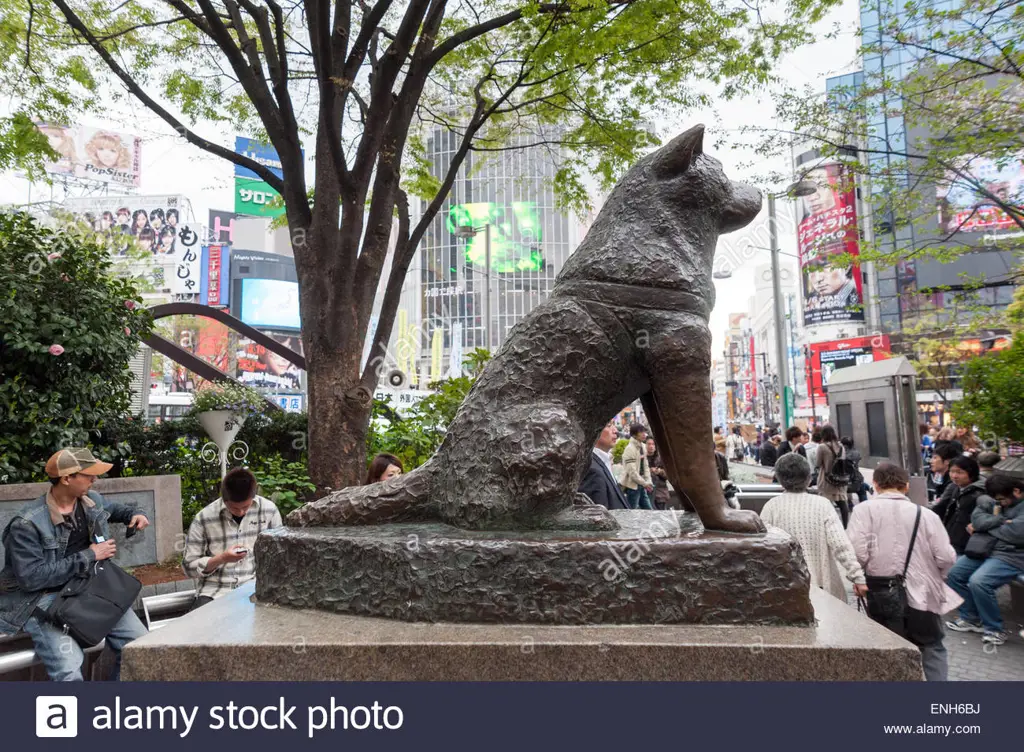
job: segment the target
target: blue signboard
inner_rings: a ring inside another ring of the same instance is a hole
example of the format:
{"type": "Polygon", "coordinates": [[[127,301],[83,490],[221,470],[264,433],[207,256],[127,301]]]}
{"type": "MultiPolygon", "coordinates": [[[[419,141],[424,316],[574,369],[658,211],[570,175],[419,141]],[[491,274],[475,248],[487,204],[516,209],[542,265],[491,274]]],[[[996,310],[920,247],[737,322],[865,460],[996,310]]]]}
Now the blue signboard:
{"type": "MultiPolygon", "coordinates": [[[[283,178],[280,158],[273,146],[247,137],[236,136],[235,151],[267,167],[279,178],[283,178]]],[[[235,164],[235,178],[247,178],[261,180],[263,179],[251,170],[235,164]]]]}

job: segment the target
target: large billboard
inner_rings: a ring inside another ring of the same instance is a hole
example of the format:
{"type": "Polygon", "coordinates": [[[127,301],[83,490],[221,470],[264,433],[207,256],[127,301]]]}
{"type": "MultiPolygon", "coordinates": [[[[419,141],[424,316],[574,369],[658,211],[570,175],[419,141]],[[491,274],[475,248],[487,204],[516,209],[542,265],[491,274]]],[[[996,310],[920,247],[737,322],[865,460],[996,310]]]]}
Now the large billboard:
{"type": "Polygon", "coordinates": [[[44,165],[47,173],[137,188],[141,185],[141,138],[111,130],[80,126],[65,126],[50,124],[40,124],[36,126],[48,139],[51,147],[60,155],[57,161],[44,165]]]}
{"type": "Polygon", "coordinates": [[[810,371],[808,375],[808,392],[814,394],[816,400],[826,401],[827,397],[825,390],[833,373],[840,369],[888,358],[890,354],[890,341],[888,335],[873,335],[811,344],[809,348],[810,352],[810,371]]]}
{"type": "Polygon", "coordinates": [[[535,202],[513,202],[508,206],[490,202],[479,202],[453,205],[449,212],[446,224],[448,231],[454,234],[461,227],[477,229],[476,235],[459,239],[463,247],[466,266],[483,269],[486,265],[488,234],[490,244],[491,270],[500,274],[519,271],[541,271],[544,267],[544,257],[542,251],[543,232],[540,213],[535,202]]]}
{"type": "MultiPolygon", "coordinates": [[[[98,196],[65,200],[63,207],[99,232],[132,239],[141,250],[151,252],[163,275],[163,283],[172,294],[189,295],[199,294],[200,274],[200,255],[206,231],[205,227],[191,219],[192,212],[189,200],[181,195],[157,195],[153,196],[98,196]]],[[[126,254],[130,243],[126,242],[121,249],[121,255],[126,254]]]]}
{"type": "MultiPolygon", "coordinates": [[[[301,387],[301,376],[299,368],[286,359],[272,352],[265,347],[245,337],[240,337],[238,342],[236,378],[249,386],[270,388],[278,392],[298,391],[301,387]]],[[[267,333],[274,339],[300,355],[303,350],[301,336],[267,333]]]]}
{"type": "Polygon", "coordinates": [[[803,178],[817,184],[816,193],[802,198],[798,235],[798,248],[802,277],[805,326],[864,321],[861,273],[855,261],[860,251],[856,207],[856,190],[840,164],[826,164],[811,169],[803,178]],[[846,256],[844,264],[833,261],[838,256],[846,256]]]}
{"type": "MultiPolygon", "coordinates": [[[[976,233],[980,232],[993,233],[1010,230],[1019,230],[1019,226],[1013,218],[993,200],[950,170],[946,174],[946,179],[936,186],[939,230],[946,234],[957,232],[976,233]]],[[[961,160],[961,170],[984,185],[985,190],[1007,205],[1024,208],[1024,158],[1009,159],[1001,163],[980,155],[965,155],[961,160]]]]}

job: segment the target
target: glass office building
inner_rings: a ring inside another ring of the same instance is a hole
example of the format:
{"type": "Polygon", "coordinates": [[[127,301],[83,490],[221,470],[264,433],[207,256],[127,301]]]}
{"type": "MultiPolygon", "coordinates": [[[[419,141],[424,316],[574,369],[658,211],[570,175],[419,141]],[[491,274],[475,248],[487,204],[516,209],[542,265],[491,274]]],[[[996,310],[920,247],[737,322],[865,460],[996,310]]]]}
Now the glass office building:
{"type": "MultiPolygon", "coordinates": [[[[879,323],[885,332],[898,332],[925,316],[941,323],[944,317],[956,315],[957,303],[965,294],[965,285],[974,285],[969,280],[985,279],[985,285],[971,295],[978,303],[998,309],[1010,304],[1013,294],[1012,270],[1017,266],[1013,250],[993,250],[983,237],[973,238],[959,232],[960,243],[978,241],[978,250],[946,265],[934,259],[910,259],[910,252],[936,237],[938,229],[938,211],[933,212],[937,222],[899,221],[882,195],[876,193],[871,196],[873,238],[883,251],[897,251],[908,259],[892,267],[877,269],[877,296],[879,323]]],[[[862,42],[866,50],[859,81],[850,76],[836,77],[826,84],[830,91],[864,81],[879,81],[882,77],[903,80],[924,62],[929,53],[893,41],[887,33],[893,21],[912,32],[903,0],[861,0],[862,42]]],[[[869,107],[868,132],[872,148],[884,153],[870,153],[867,157],[873,175],[884,174],[897,177],[909,186],[910,177],[903,170],[903,158],[897,155],[915,144],[922,133],[909,132],[902,113],[902,101],[883,86],[869,107]]],[[[924,4],[937,11],[963,7],[963,0],[925,0],[924,4]]],[[[919,190],[931,192],[919,202],[926,208],[935,191],[935,185],[920,185],[919,190]]]]}
{"type": "MultiPolygon", "coordinates": [[[[525,135],[511,145],[525,148],[496,152],[473,152],[468,156],[445,203],[422,239],[418,253],[419,264],[409,274],[419,274],[421,299],[420,348],[419,364],[436,359],[440,339],[441,358],[446,365],[456,356],[487,345],[488,327],[486,312],[490,308],[490,337],[492,349],[500,348],[512,327],[548,296],[565,261],[578,244],[581,234],[579,225],[567,210],[557,208],[552,186],[559,155],[557,146],[529,146],[539,140],[536,135],[525,135]]],[[[426,146],[433,177],[442,180],[458,147],[460,135],[439,128],[427,135],[426,146]]],[[[421,214],[427,205],[424,201],[418,209],[421,214]]],[[[545,140],[555,140],[552,133],[545,140]]]]}

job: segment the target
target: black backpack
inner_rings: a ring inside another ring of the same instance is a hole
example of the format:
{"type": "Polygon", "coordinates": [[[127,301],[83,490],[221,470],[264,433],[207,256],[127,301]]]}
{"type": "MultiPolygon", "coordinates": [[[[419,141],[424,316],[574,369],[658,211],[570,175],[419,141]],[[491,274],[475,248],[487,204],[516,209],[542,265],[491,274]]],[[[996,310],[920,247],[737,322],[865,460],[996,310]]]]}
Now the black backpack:
{"type": "Polygon", "coordinates": [[[856,464],[851,460],[846,458],[846,451],[845,447],[841,447],[841,452],[840,456],[836,458],[831,467],[825,474],[825,479],[830,485],[845,489],[848,488],[854,477],[857,470],[856,464]]]}

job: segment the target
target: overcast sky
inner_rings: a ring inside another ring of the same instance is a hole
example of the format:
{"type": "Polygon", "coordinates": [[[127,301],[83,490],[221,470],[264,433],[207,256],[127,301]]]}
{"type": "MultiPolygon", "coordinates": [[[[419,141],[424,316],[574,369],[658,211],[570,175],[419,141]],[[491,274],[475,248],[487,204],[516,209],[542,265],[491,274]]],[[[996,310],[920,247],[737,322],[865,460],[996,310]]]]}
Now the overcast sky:
{"type": "MultiPolygon", "coordinates": [[[[109,120],[89,118],[85,124],[138,134],[143,137],[141,195],[182,194],[190,199],[196,219],[205,223],[208,209],[233,210],[233,165],[186,144],[163,122],[133,101],[118,106],[120,111],[109,120]]],[[[673,122],[659,122],[658,126],[666,140],[692,124],[702,121],[709,128],[704,147],[723,162],[730,178],[747,181],[757,175],[789,168],[785,163],[756,162],[757,158],[749,149],[731,150],[716,148],[717,141],[742,125],[774,123],[774,109],[769,91],[761,95],[719,104],[709,111],[692,113],[673,122]]],[[[847,0],[818,26],[823,34],[838,24],[842,32],[838,38],[817,42],[787,57],[781,67],[781,75],[789,89],[802,89],[807,86],[823,92],[825,78],[860,67],[856,58],[859,1],[847,0]]],[[[711,327],[715,338],[713,352],[720,351],[729,313],[745,311],[747,299],[753,294],[753,269],[769,260],[767,252],[738,251],[747,244],[767,245],[766,216],[765,212],[745,230],[725,237],[722,242],[732,244],[731,258],[741,260],[731,279],[716,281],[718,302],[712,315],[711,327]]],[[[9,173],[0,177],[0,203],[22,204],[30,200],[28,182],[9,173]]],[[[781,249],[794,254],[793,207],[783,200],[778,204],[781,249]]],[[[37,184],[30,189],[32,202],[64,197],[63,189],[37,184]]],[[[200,134],[233,148],[233,135],[226,135],[209,126],[197,128],[200,134]]],[[[311,168],[307,165],[308,179],[312,180],[311,168]]]]}

